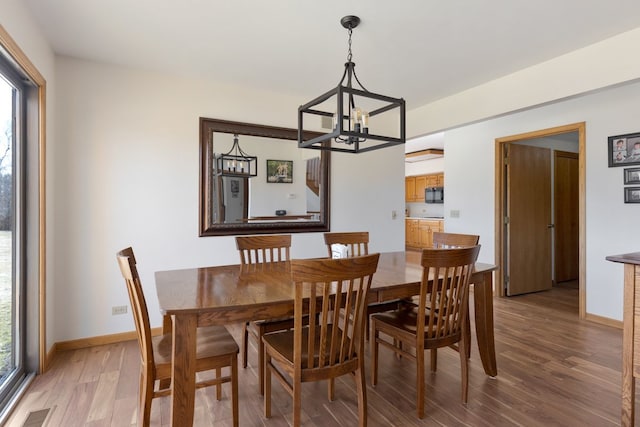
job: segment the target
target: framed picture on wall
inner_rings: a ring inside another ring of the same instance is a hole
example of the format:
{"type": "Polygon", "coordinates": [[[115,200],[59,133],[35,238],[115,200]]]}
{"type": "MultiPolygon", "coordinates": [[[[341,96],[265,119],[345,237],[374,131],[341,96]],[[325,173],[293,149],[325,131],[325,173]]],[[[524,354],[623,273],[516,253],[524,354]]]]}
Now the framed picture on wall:
{"type": "Polygon", "coordinates": [[[608,137],[608,159],[609,167],[636,165],[640,165],[640,133],[633,133],[631,134],[627,134],[608,137]]]}
{"type": "Polygon", "coordinates": [[[624,185],[635,184],[640,184],[640,168],[626,168],[628,169],[624,169],[624,185]]]}
{"type": "Polygon", "coordinates": [[[640,187],[625,187],[624,190],[624,199],[625,203],[640,203],[640,187]]]}
{"type": "Polygon", "coordinates": [[[293,183],[293,161],[287,160],[267,160],[267,165],[266,169],[267,173],[267,183],[293,183]]]}

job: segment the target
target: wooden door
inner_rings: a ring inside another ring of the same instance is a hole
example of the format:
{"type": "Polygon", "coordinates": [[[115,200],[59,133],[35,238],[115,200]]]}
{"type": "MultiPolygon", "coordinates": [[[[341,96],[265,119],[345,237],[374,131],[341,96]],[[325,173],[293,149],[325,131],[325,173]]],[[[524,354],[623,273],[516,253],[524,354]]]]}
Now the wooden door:
{"type": "Polygon", "coordinates": [[[554,160],[554,249],[555,282],[578,280],[579,274],[579,248],[578,197],[579,193],[578,182],[578,153],[555,151],[554,160]]]}
{"type": "Polygon", "coordinates": [[[550,289],[552,285],[551,262],[551,164],[550,149],[523,145],[509,144],[505,148],[507,153],[506,180],[507,213],[506,238],[507,251],[506,268],[506,289],[509,296],[550,289]]]}

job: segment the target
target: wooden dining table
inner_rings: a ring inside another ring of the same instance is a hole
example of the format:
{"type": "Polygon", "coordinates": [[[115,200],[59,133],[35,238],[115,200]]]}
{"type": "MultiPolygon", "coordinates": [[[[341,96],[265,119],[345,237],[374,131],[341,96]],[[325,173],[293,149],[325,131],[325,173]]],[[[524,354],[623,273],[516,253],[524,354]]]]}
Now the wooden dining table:
{"type": "MultiPolygon", "coordinates": [[[[240,265],[227,265],[155,272],[156,288],[160,310],[164,317],[163,332],[173,332],[173,343],[171,409],[171,426],[193,426],[195,395],[195,366],[196,330],[197,326],[221,325],[293,315],[294,293],[293,285],[288,274],[269,272],[240,275],[240,265]]],[[[368,296],[370,302],[381,302],[413,296],[419,294],[422,271],[418,255],[402,252],[380,253],[379,263],[368,296]]],[[[493,322],[493,272],[497,267],[491,264],[476,263],[472,277],[476,336],[481,360],[486,374],[493,377],[497,375],[493,322]]]]}

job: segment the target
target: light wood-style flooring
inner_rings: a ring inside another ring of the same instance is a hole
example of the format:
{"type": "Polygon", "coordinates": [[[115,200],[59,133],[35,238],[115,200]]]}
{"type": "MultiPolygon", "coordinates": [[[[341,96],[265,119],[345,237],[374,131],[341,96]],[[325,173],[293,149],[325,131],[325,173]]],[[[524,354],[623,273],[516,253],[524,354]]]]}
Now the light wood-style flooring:
{"type": "MultiPolygon", "coordinates": [[[[460,379],[458,354],[449,349],[439,351],[438,373],[427,375],[426,417],[420,421],[415,414],[415,369],[410,360],[399,360],[381,348],[379,386],[367,388],[369,426],[620,426],[622,330],[578,320],[577,289],[555,288],[550,291],[522,296],[494,299],[498,377],[490,378],[485,375],[480,362],[474,337],[470,364],[469,401],[467,405],[460,404],[460,379]]],[[[28,412],[51,407],[46,426],[135,426],[139,364],[137,344],[132,341],[122,343],[66,352],[57,355],[50,370],[37,378],[9,421],[9,426],[22,426],[28,412]]],[[[357,402],[352,378],[344,377],[336,382],[336,399],[332,402],[327,401],[325,384],[306,384],[303,393],[303,424],[307,426],[328,427],[357,425],[357,402]]],[[[240,426],[286,426],[291,424],[291,400],[276,381],[273,387],[273,417],[267,420],[262,415],[262,398],[258,392],[256,347],[250,350],[249,368],[240,370],[240,426]]],[[[216,402],[213,388],[201,390],[196,393],[196,426],[231,426],[229,388],[225,387],[223,400],[216,402]]],[[[153,401],[152,426],[167,426],[169,417],[169,399],[161,398],[153,401]]],[[[239,342],[241,331],[239,324],[229,328],[239,342]]]]}

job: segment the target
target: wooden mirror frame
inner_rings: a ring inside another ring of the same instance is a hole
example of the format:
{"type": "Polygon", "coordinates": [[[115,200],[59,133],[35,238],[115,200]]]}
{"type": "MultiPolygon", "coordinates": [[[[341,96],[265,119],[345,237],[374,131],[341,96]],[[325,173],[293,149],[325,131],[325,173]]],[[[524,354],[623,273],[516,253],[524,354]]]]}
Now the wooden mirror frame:
{"type": "MultiPolygon", "coordinates": [[[[330,152],[325,150],[319,150],[321,154],[321,170],[320,219],[316,221],[289,222],[285,221],[279,222],[270,221],[241,224],[216,224],[212,223],[208,206],[210,206],[212,193],[211,188],[212,174],[210,174],[213,155],[213,133],[218,132],[295,141],[298,141],[298,130],[294,129],[206,118],[201,117],[199,125],[200,133],[199,225],[199,236],[241,235],[246,234],[267,234],[313,232],[325,232],[330,230],[330,199],[329,177],[330,169],[330,152]]],[[[304,140],[311,139],[321,134],[316,132],[304,132],[304,140]]]]}

